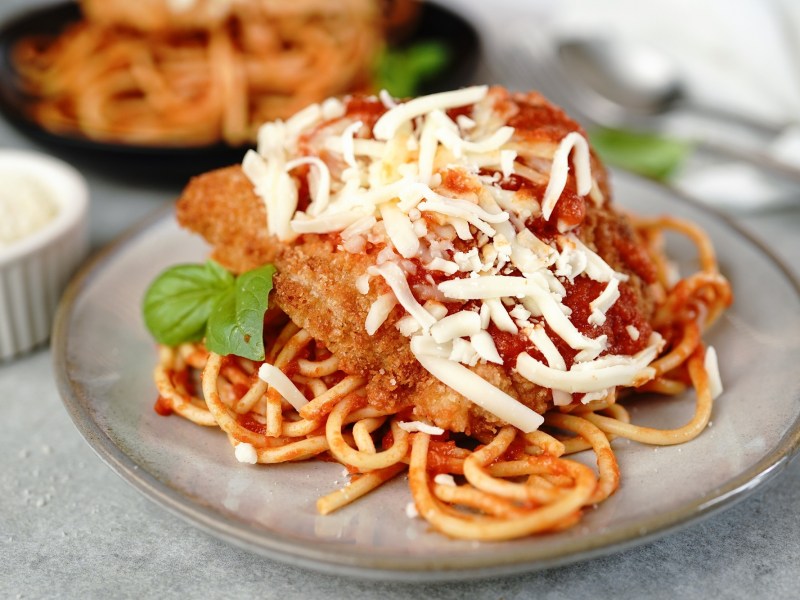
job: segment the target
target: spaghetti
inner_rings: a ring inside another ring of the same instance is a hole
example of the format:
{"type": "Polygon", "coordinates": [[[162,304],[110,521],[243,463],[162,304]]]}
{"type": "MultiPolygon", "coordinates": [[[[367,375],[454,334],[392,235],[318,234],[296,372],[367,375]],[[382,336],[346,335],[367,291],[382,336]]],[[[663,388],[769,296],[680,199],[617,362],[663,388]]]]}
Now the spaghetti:
{"type": "MultiPolygon", "coordinates": [[[[594,406],[560,408],[547,413],[545,423],[555,433],[524,434],[509,426],[479,450],[469,449],[474,442],[445,435],[434,436],[420,432],[408,434],[398,425],[412,417],[403,411],[388,413],[367,406],[363,381],[340,372],[335,358],[292,322],[266,334],[275,340],[267,354],[311,400],[304,410],[297,411],[257,377],[259,365],[245,359],[209,354],[200,343],[162,349],[155,377],[159,393],[158,410],[163,414],[172,411],[199,425],[221,427],[233,445],[250,444],[256,449],[257,462],[265,464],[301,460],[323,455],[335,458],[354,474],[348,485],[317,500],[318,512],[325,515],[354,501],[408,469],[412,495],[421,515],[440,531],[453,537],[482,540],[510,539],[570,525],[581,511],[609,497],[619,486],[619,469],[609,440],[618,436],[657,446],[683,443],[699,435],[708,423],[712,405],[711,391],[704,365],[705,351],[699,333],[712,323],[705,316],[716,314],[730,302],[730,290],[718,273],[707,238],[692,225],[672,219],[638,221],[637,228],[655,241],[667,227],[692,233],[692,239],[700,243],[703,270],[671,286],[664,279],[659,282],[673,317],[661,323],[661,333],[673,342],[654,364],[659,375],[642,388],[670,395],[683,392],[689,381],[697,396],[695,414],[685,426],[675,430],[658,430],[631,424],[627,411],[612,398],[594,406]],[[590,448],[596,454],[599,476],[583,465],[564,457],[590,448]],[[431,484],[432,476],[443,473],[465,478],[458,486],[431,484]],[[201,396],[191,383],[200,372],[204,372],[201,396]],[[556,437],[555,431],[573,435],[556,437]]],[[[663,258],[656,243],[650,245],[654,258],[663,258]]]]}
{"type": "MultiPolygon", "coordinates": [[[[361,215],[348,225],[333,219],[334,243],[325,242],[339,280],[348,278],[335,269],[351,259],[374,278],[358,292],[372,301],[363,327],[414,356],[410,376],[428,383],[382,401],[381,378],[401,378],[403,373],[354,368],[353,350],[306,313],[308,300],[292,296],[290,277],[297,277],[292,260],[279,256],[276,294],[266,316],[264,361],[210,353],[200,341],[161,349],[155,378],[159,393],[156,409],[162,414],[173,412],[199,425],[220,427],[244,462],[271,463],[321,458],[342,463],[352,475],[347,485],[316,500],[322,515],[342,508],[407,470],[415,510],[435,529],[451,537],[496,542],[566,528],[618,490],[621,476],[612,444],[617,436],[654,446],[684,443],[700,434],[709,421],[715,397],[721,392],[714,350],[705,346],[701,337],[732,301],[730,286],[720,274],[710,240],[699,227],[672,217],[643,218],[607,213],[601,167],[586,153],[584,166],[557,165],[557,146],[530,135],[543,125],[525,125],[508,109],[549,108],[537,95],[511,96],[502,90],[468,89],[455,96],[433,96],[379,110],[369,104],[371,137],[353,137],[352,122],[367,119],[364,105],[353,101],[335,118],[323,121],[323,147],[351,169],[366,168],[374,160],[388,171],[389,183],[372,183],[371,193],[384,199],[377,209],[383,220],[361,215]],[[692,388],[696,397],[694,416],[680,428],[661,430],[633,424],[624,404],[643,392],[675,396],[692,388]],[[408,257],[411,238],[401,235],[403,219],[394,210],[421,219],[424,212],[437,212],[425,222],[435,236],[418,235],[419,244],[436,243],[451,227],[461,229],[461,242],[423,272],[408,257]],[[604,218],[630,223],[630,236],[612,237],[642,272],[652,272],[645,287],[634,270],[618,271],[600,255],[602,227],[617,232],[604,218]],[[679,279],[664,252],[666,232],[681,233],[697,246],[699,271],[679,279]],[[466,169],[457,180],[446,172],[473,161],[506,166],[506,175],[481,172],[483,187],[509,184],[511,195],[469,196],[466,169]],[[487,250],[474,265],[467,249],[484,233],[483,247],[502,230],[517,236],[495,241],[512,247],[500,268],[494,271],[487,250]],[[513,210],[538,206],[559,177],[564,181],[550,205],[557,228],[545,228],[548,219],[534,211],[526,222],[513,210]],[[412,190],[382,189],[403,180],[398,164],[427,164],[434,152],[429,180],[415,173],[412,190]],[[439,147],[425,140],[428,118],[444,127],[459,116],[471,135],[438,133],[439,147]],[[458,269],[434,279],[438,301],[423,297],[432,285],[426,274],[452,261],[458,269]],[[391,146],[392,163],[373,141],[402,134],[402,145],[391,146]],[[532,258],[518,249],[521,243],[551,257],[534,272],[532,258]],[[588,449],[595,453],[595,469],[569,457],[588,449]],[[494,210],[491,199],[500,198],[516,209],[494,210]],[[459,108],[456,115],[435,107],[445,101],[459,108]],[[593,205],[566,201],[594,195],[593,205]],[[630,298],[636,285],[643,285],[638,304],[630,298]],[[371,249],[349,240],[367,235],[371,249]],[[539,182],[538,189],[519,185],[522,179],[539,182]],[[546,294],[535,286],[540,279],[550,286],[546,294]],[[456,409],[470,400],[465,416],[456,409]],[[504,152],[514,147],[511,165],[504,152]],[[487,129],[474,133],[481,119],[487,129]],[[383,238],[373,228],[382,223],[383,238]]],[[[310,169],[304,175],[315,179],[298,202],[307,218],[296,217],[282,233],[279,209],[265,197],[270,226],[287,253],[328,233],[295,233],[327,214],[342,215],[345,188],[320,189],[323,178],[310,169]]],[[[581,135],[576,125],[551,112],[545,129],[556,141],[567,137],[555,124],[581,135]]],[[[275,128],[262,133],[262,157],[275,161],[275,128]]],[[[320,147],[309,112],[300,138],[307,147],[320,147]]],[[[341,173],[335,159],[325,155],[332,174],[341,173]]],[[[348,203],[360,197],[350,187],[348,203]]]]}
{"type": "MultiPolygon", "coordinates": [[[[257,127],[265,121],[287,117],[308,105],[333,95],[367,88],[374,57],[381,45],[380,16],[370,0],[352,0],[344,4],[313,1],[292,4],[237,0],[226,5],[224,11],[196,22],[161,6],[163,14],[134,7],[116,15],[127,3],[87,2],[87,19],[70,26],[57,37],[28,37],[18,43],[11,56],[25,90],[31,97],[30,115],[46,129],[59,134],[81,135],[95,140],[154,145],[205,145],[221,140],[232,146],[254,141],[257,127]]],[[[197,9],[213,12],[205,3],[197,9]]]]}

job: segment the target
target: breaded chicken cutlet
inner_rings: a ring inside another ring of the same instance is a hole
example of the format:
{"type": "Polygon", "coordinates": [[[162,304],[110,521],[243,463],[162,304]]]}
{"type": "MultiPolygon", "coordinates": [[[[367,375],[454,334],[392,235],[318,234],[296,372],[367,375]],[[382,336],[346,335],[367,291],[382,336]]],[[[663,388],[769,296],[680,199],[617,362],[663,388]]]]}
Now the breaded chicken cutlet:
{"type": "MultiPolygon", "coordinates": [[[[536,93],[516,94],[492,87],[477,100],[423,111],[397,125],[388,108],[377,98],[350,98],[333,114],[311,114],[274,127],[262,139],[259,155],[251,155],[244,164],[193,178],[177,204],[180,224],[204,237],[213,247],[212,258],[237,273],[271,262],[276,265],[274,300],[286,314],[338,357],[343,371],[367,377],[368,402],[381,409],[413,405],[415,418],[481,438],[507,421],[454,389],[422,365],[414,345],[432,331],[449,358],[536,413],[543,414],[554,402],[553,388],[532,381],[517,370],[516,357],[524,352],[553,369],[556,353],[564,362],[561,368],[607,356],[633,357],[649,347],[653,304],[647,285],[654,280],[654,268],[626,219],[610,206],[606,171],[592,153],[581,158],[582,128],[536,93]],[[545,296],[481,291],[446,293],[472,281],[511,290],[534,280],[547,287],[545,296]],[[274,194],[280,188],[267,172],[274,160],[283,160],[282,170],[296,185],[288,211],[274,194]],[[395,185],[376,206],[349,217],[354,200],[395,185]],[[550,182],[559,178],[559,161],[570,167],[553,203],[550,182]],[[324,165],[330,178],[329,197],[319,196],[324,165]],[[393,274],[402,273],[413,298],[409,301],[393,274]],[[293,220],[277,223],[269,211],[288,212],[293,220]],[[430,159],[430,136],[438,140],[430,159]],[[408,179],[425,187],[397,184],[408,179]],[[368,190],[359,197],[355,181],[368,190]],[[539,273],[532,273],[531,261],[538,261],[539,273]],[[434,315],[432,326],[420,308],[434,315]],[[488,142],[506,137],[495,148],[488,142]]],[[[581,402],[587,392],[560,390],[556,403],[581,402]]]]}

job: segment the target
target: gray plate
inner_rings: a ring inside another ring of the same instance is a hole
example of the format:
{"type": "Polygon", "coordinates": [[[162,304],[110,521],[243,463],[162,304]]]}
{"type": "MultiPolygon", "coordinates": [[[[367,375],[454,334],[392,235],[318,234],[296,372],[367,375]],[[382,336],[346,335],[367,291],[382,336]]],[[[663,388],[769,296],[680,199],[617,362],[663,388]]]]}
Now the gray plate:
{"type": "MultiPolygon", "coordinates": [[[[699,222],[713,237],[722,268],[736,292],[735,304],[706,339],[717,348],[726,390],[716,403],[712,425],[696,440],[678,447],[655,448],[620,440],[615,443],[623,479],[619,491],[567,532],[502,543],[474,543],[451,540],[428,530],[424,522],[407,518],[404,508],[411,498],[402,477],[349,507],[323,518],[314,509],[315,498],[345,483],[341,465],[317,462],[264,467],[237,463],[226,437],[219,431],[200,428],[177,417],[161,418],[151,409],[157,394],[150,376],[156,360],[154,345],[142,323],[138,304],[147,285],[160,270],[174,263],[204,260],[208,247],[176,226],[171,212],[162,212],[137,227],[92,261],[74,280],[62,301],[52,339],[55,371],[63,400],[76,426],[99,456],[125,480],[151,499],[209,533],[272,558],[325,571],[385,579],[444,580],[487,576],[539,569],[585,559],[647,541],[733,503],[782,470],[800,444],[800,371],[795,367],[800,353],[800,287],[771,254],[727,221],[651,183],[618,172],[615,183],[620,204],[640,214],[672,213],[699,222]]],[[[693,414],[693,396],[641,400],[631,406],[636,423],[662,427],[679,426],[693,414]]],[[[684,267],[692,267],[692,245],[674,241],[673,253],[684,267]]]]}

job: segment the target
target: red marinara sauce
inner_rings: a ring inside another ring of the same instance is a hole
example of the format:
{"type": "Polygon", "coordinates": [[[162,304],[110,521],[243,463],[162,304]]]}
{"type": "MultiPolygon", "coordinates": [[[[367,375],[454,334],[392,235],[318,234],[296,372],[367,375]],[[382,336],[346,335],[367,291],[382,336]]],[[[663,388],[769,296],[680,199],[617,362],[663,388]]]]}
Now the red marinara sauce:
{"type": "Polygon", "coordinates": [[[156,400],[153,407],[155,412],[159,415],[164,417],[169,416],[173,413],[172,409],[168,402],[164,397],[159,395],[156,400]]]}

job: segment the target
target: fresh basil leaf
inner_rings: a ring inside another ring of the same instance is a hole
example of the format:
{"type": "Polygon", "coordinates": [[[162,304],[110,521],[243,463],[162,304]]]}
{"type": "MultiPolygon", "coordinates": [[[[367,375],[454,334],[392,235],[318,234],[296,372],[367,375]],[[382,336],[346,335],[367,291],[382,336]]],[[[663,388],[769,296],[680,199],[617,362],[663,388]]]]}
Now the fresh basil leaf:
{"type": "Polygon", "coordinates": [[[174,266],[161,273],[152,283],[145,294],[142,307],[145,324],[152,335],[159,343],[172,346],[185,342],[201,340],[205,334],[208,318],[214,306],[222,294],[234,285],[234,278],[229,272],[213,261],[209,261],[204,265],[187,264],[174,266]]]}
{"type": "Polygon", "coordinates": [[[221,265],[213,260],[206,261],[205,266],[208,271],[210,278],[214,278],[228,286],[234,282],[235,276],[221,265]]]}
{"type": "Polygon", "coordinates": [[[450,55],[449,48],[440,41],[431,40],[419,42],[404,48],[391,48],[384,51],[380,57],[374,73],[375,85],[380,89],[385,89],[395,97],[408,97],[418,94],[423,83],[441,72],[447,65],[450,55]]]}
{"type": "Polygon", "coordinates": [[[593,146],[603,160],[609,163],[657,180],[666,180],[674,173],[692,150],[692,145],[688,142],[662,137],[655,134],[616,129],[599,129],[589,133],[593,146]]]}
{"type": "Polygon", "coordinates": [[[232,354],[253,360],[264,360],[263,329],[264,315],[267,309],[269,294],[273,286],[272,279],[276,269],[271,265],[267,265],[243,274],[238,277],[234,286],[223,295],[215,305],[208,319],[206,335],[206,345],[208,349],[222,355],[232,354]]]}

